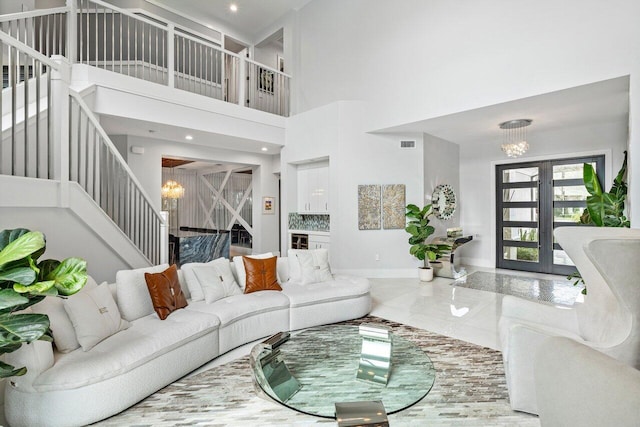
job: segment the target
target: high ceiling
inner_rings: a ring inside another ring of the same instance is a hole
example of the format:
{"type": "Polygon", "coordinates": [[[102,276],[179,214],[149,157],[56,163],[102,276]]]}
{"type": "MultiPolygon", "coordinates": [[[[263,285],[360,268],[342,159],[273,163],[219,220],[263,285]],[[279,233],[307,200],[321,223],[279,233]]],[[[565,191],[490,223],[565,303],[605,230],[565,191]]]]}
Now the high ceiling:
{"type": "Polygon", "coordinates": [[[403,133],[408,132],[427,133],[463,146],[474,144],[492,144],[501,139],[501,133],[498,124],[507,120],[520,119],[533,119],[530,132],[542,132],[601,122],[623,123],[626,127],[629,111],[629,80],[627,76],[517,100],[406,124],[390,128],[378,130],[382,133],[403,133]]]}
{"type": "Polygon", "coordinates": [[[181,11],[187,18],[194,18],[203,23],[209,23],[215,28],[215,22],[222,22],[240,33],[253,37],[291,10],[298,10],[311,0],[187,0],[150,0],[151,3],[162,6],[163,5],[175,10],[181,11]],[[229,7],[234,3],[237,7],[237,12],[232,12],[229,7]]]}
{"type": "MultiPolygon", "coordinates": [[[[522,118],[534,119],[530,132],[542,132],[600,122],[616,122],[626,127],[629,110],[628,98],[629,86],[628,76],[606,81],[461,112],[376,130],[381,133],[424,132],[463,146],[467,145],[493,143],[501,137],[498,123],[508,120],[522,118]]],[[[202,23],[223,23],[238,32],[254,38],[268,26],[291,10],[300,9],[312,0],[144,0],[157,5],[164,5],[202,23]],[[238,12],[232,12],[229,8],[232,3],[238,6],[238,12]]],[[[265,144],[257,142],[230,138],[223,138],[217,135],[199,135],[198,140],[219,143],[223,148],[254,152],[259,152],[265,144]]],[[[151,126],[141,126],[137,123],[106,118],[107,126],[115,130],[143,136],[151,126]]],[[[157,133],[154,137],[171,140],[182,140],[185,129],[170,129],[165,126],[156,126],[157,133]]],[[[281,147],[269,146],[269,153],[277,153],[281,147]]]]}

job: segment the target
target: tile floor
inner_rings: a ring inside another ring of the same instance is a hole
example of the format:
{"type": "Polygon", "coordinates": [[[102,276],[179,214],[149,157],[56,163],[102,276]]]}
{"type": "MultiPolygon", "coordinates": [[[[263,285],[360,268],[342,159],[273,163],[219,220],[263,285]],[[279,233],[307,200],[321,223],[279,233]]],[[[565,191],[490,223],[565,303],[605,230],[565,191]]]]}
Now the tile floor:
{"type": "MultiPolygon", "coordinates": [[[[500,316],[503,294],[460,287],[450,286],[454,279],[436,278],[431,282],[423,283],[416,279],[371,279],[372,286],[373,306],[372,315],[405,324],[494,349],[501,350],[497,325],[500,316]]],[[[547,279],[564,278],[559,276],[504,270],[468,267],[468,272],[481,271],[547,279]]]]}
{"type": "MultiPolygon", "coordinates": [[[[497,325],[500,316],[501,304],[504,295],[496,293],[460,287],[451,286],[453,279],[437,278],[427,283],[421,282],[416,279],[370,279],[373,304],[371,315],[412,326],[494,349],[500,350],[500,345],[497,325]]],[[[225,363],[247,354],[255,343],[250,343],[227,353],[195,371],[192,375],[225,363]]],[[[466,267],[469,272],[481,271],[547,279],[564,278],[560,276],[486,268],[466,267]]],[[[577,304],[581,300],[578,296],[577,304]]]]}

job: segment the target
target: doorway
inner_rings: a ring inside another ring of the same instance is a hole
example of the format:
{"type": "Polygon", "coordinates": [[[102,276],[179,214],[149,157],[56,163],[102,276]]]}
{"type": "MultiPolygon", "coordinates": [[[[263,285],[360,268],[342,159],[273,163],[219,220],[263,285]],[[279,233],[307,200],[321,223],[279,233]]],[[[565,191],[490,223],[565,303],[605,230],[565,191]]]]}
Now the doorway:
{"type": "Polygon", "coordinates": [[[594,156],[501,165],[496,165],[496,267],[507,269],[566,275],[576,271],[573,263],[553,237],[553,230],[558,227],[578,224],[586,203],[587,192],[583,183],[583,163],[591,163],[602,181],[604,174],[604,155],[594,156]]]}

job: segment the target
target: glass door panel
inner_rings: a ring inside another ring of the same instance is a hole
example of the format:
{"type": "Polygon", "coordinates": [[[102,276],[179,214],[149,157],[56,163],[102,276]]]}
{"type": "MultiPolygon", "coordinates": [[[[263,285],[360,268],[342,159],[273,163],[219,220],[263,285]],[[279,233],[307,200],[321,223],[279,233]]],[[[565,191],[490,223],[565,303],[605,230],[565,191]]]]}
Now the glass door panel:
{"type": "Polygon", "coordinates": [[[589,194],[584,186],[585,185],[571,186],[566,186],[554,185],[554,201],[585,201],[589,194]]]}
{"type": "Polygon", "coordinates": [[[512,221],[521,222],[537,222],[538,218],[538,208],[503,208],[503,220],[509,222],[514,222],[512,221]]]}
{"type": "Polygon", "coordinates": [[[537,187],[535,188],[508,188],[503,190],[503,201],[507,202],[524,201],[538,201],[538,191],[537,187]]]}
{"type": "Polygon", "coordinates": [[[554,206],[553,213],[553,218],[554,222],[560,222],[569,223],[566,225],[575,225],[580,222],[580,217],[584,211],[584,207],[573,207],[555,208],[554,206]]]}
{"type": "Polygon", "coordinates": [[[529,182],[533,182],[538,180],[539,171],[538,167],[515,167],[517,168],[503,169],[502,172],[502,182],[506,183],[529,182]]]}
{"type": "Polygon", "coordinates": [[[503,240],[518,241],[538,241],[538,228],[520,227],[503,227],[503,240]]]}
{"type": "Polygon", "coordinates": [[[553,180],[568,179],[579,179],[582,183],[583,173],[583,163],[590,163],[595,169],[598,173],[599,161],[593,161],[591,162],[587,161],[584,162],[571,163],[563,164],[559,164],[553,165],[553,180]]]}
{"type": "Polygon", "coordinates": [[[503,250],[503,259],[506,260],[523,262],[536,263],[539,261],[539,249],[537,248],[513,247],[505,246],[503,250]]]}

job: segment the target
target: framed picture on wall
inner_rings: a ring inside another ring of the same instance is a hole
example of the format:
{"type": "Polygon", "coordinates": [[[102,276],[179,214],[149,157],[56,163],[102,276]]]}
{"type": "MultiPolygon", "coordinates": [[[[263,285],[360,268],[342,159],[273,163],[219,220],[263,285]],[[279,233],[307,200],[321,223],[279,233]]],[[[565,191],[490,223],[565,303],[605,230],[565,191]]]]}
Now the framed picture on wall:
{"type": "Polygon", "coordinates": [[[258,90],[272,94],[274,93],[274,72],[271,71],[262,67],[258,67],[258,90]]]}
{"type": "Polygon", "coordinates": [[[263,197],[262,209],[262,213],[265,214],[275,214],[275,197],[271,197],[267,196],[268,197],[263,197]]]}

